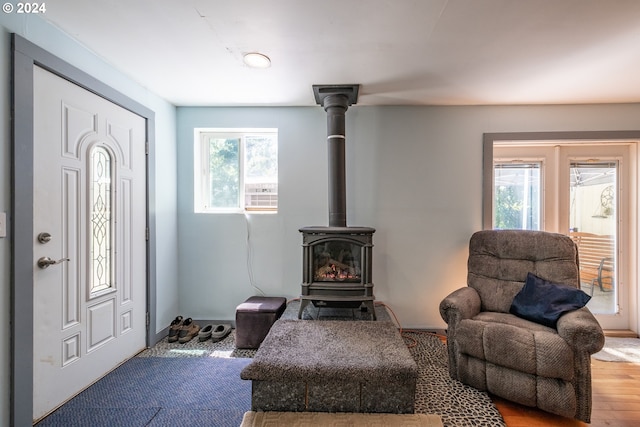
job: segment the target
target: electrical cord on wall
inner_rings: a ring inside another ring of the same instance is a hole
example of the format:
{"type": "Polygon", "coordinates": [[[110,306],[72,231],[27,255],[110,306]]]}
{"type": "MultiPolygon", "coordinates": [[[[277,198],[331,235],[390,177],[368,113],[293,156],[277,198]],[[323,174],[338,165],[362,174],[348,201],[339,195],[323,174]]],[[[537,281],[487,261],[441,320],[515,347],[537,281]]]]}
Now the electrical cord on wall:
{"type": "Polygon", "coordinates": [[[421,334],[432,335],[438,337],[442,341],[446,341],[446,336],[433,332],[421,330],[417,330],[403,329],[397,317],[392,309],[388,305],[384,303],[379,301],[375,301],[374,306],[382,306],[390,312],[398,326],[399,331],[403,339],[408,340],[407,347],[410,348],[417,346],[417,340],[409,335],[406,334],[421,334]]]}
{"type": "Polygon", "coordinates": [[[256,285],[254,278],[252,264],[252,255],[251,234],[251,230],[249,218],[249,214],[245,213],[246,231],[247,229],[246,238],[246,246],[247,250],[246,255],[246,263],[249,280],[250,284],[261,296],[265,296],[264,291],[260,287],[256,285]]]}

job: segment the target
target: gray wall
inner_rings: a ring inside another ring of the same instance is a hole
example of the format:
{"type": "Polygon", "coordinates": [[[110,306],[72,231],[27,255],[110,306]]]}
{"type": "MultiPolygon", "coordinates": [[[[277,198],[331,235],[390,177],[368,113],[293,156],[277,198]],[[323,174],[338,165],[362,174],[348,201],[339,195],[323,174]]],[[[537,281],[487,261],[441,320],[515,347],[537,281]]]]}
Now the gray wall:
{"type": "MultiPolygon", "coordinates": [[[[380,107],[352,106],[347,112],[347,207],[348,225],[374,226],[374,290],[376,298],[392,307],[403,327],[443,327],[437,305],[446,294],[465,284],[467,248],[469,236],[482,227],[482,133],[499,132],[622,130],[640,129],[640,104],[620,105],[564,106],[380,107]]],[[[301,238],[298,227],[310,225],[328,225],[327,184],[326,115],[321,107],[275,108],[178,108],[178,173],[180,310],[190,316],[209,319],[233,319],[235,306],[256,292],[249,280],[247,253],[252,255],[251,273],[255,283],[268,295],[299,296],[301,277],[301,238]],[[276,215],[193,214],[193,131],[194,127],[277,127],[279,131],[279,209],[276,215]],[[251,237],[247,245],[247,225],[251,237]]]]}
{"type": "MultiPolygon", "coordinates": [[[[0,18],[0,79],[3,83],[0,88],[0,211],[10,213],[11,149],[10,122],[10,78],[11,62],[10,33],[14,32],[107,84],[155,112],[156,133],[156,204],[150,208],[156,213],[157,238],[158,244],[156,250],[157,301],[156,312],[159,330],[165,327],[177,311],[177,265],[176,156],[175,134],[176,130],[175,107],[151,93],[116,70],[62,32],[35,16],[1,13],[0,18]]],[[[10,235],[6,238],[0,238],[0,321],[5,339],[0,342],[0,426],[9,425],[10,353],[9,329],[10,313],[10,235]]]]}

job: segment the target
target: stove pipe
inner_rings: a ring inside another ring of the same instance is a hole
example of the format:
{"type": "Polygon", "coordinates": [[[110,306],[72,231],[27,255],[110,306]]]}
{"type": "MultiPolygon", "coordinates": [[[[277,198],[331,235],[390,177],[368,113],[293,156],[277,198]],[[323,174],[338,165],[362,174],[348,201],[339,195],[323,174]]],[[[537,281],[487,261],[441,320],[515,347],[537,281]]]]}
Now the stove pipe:
{"type": "Polygon", "coordinates": [[[345,114],[348,107],[346,95],[332,95],[324,98],[323,105],[327,114],[327,133],[328,155],[329,211],[329,225],[333,227],[346,227],[346,203],[345,128],[345,114]]]}
{"type": "Polygon", "coordinates": [[[328,172],[329,196],[329,227],[346,227],[346,194],[345,127],[345,114],[349,106],[356,103],[359,85],[337,86],[324,86],[314,85],[314,91],[317,102],[322,105],[327,113],[328,172]]]}

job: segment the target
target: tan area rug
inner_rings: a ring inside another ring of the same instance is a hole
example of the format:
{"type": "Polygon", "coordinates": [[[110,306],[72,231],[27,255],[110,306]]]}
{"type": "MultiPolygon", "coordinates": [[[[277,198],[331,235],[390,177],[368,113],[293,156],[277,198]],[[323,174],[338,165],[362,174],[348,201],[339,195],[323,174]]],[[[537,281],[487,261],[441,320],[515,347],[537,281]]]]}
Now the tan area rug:
{"type": "Polygon", "coordinates": [[[312,426],[343,427],[443,427],[442,421],[438,415],[416,414],[392,414],[370,413],[331,413],[309,412],[251,412],[245,412],[241,427],[262,427],[291,426],[308,427],[312,426]]]}
{"type": "Polygon", "coordinates": [[[640,339],[636,338],[627,338],[605,337],[605,344],[603,349],[599,352],[592,355],[593,358],[604,361],[613,362],[625,362],[640,363],[640,339]]]}

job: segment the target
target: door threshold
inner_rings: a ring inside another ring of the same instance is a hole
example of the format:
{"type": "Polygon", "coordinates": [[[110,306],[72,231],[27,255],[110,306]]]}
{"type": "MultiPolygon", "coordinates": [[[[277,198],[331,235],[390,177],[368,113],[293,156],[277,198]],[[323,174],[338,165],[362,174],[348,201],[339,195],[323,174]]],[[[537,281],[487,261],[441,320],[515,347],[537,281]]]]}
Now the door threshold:
{"type": "Polygon", "coordinates": [[[604,333],[606,337],[631,338],[638,338],[638,334],[636,332],[629,330],[615,330],[611,329],[609,330],[604,330],[604,333]]]}

